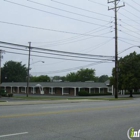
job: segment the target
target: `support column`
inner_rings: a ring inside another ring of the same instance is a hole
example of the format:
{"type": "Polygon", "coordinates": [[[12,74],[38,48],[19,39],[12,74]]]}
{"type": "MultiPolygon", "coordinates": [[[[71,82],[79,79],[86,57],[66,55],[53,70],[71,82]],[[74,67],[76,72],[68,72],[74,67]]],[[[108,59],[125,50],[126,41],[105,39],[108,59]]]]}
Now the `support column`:
{"type": "Polygon", "coordinates": [[[25,94],[26,92],[26,86],[25,88],[25,94]]]}
{"type": "Polygon", "coordinates": [[[76,88],[74,88],[74,96],[76,96],[76,88]]]}
{"type": "Polygon", "coordinates": [[[33,94],[35,94],[34,87],[33,88],[33,94]]]}
{"type": "Polygon", "coordinates": [[[91,88],[89,88],[89,92],[91,95],[91,88]]]}
{"type": "Polygon", "coordinates": [[[99,89],[99,94],[100,92],[100,87],[99,89]]]}
{"type": "Polygon", "coordinates": [[[11,88],[11,94],[12,92],[12,86],[11,88]]]}
{"type": "Polygon", "coordinates": [[[64,88],[62,88],[62,97],[64,94],[64,88]]]}
{"type": "Polygon", "coordinates": [[[114,95],[114,88],[112,84],[112,95],[114,95]]]}
{"type": "Polygon", "coordinates": [[[19,95],[19,87],[17,87],[17,92],[19,95]]]}
{"type": "Polygon", "coordinates": [[[79,87],[78,91],[80,92],[81,87],[80,89],[79,87]]]}
{"type": "Polygon", "coordinates": [[[53,92],[53,88],[51,88],[51,94],[55,94],[53,92]]]}

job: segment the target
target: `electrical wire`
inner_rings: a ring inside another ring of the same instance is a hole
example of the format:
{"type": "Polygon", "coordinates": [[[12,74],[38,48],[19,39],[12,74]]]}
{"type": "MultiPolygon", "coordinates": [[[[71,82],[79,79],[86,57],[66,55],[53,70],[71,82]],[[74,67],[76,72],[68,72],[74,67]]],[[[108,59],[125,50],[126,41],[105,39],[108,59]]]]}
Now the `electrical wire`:
{"type": "Polygon", "coordinates": [[[50,14],[61,17],[69,19],[74,20],[85,23],[92,24],[98,26],[104,26],[102,25],[91,22],[86,21],[74,18],[62,15],[55,13],[50,12],[43,10],[35,8],[21,4],[9,1],[10,0],[3,0],[5,1],[13,4],[27,8],[38,11],[50,14]]]}
{"type": "MultiPolygon", "coordinates": [[[[56,73],[60,73],[74,70],[80,69],[86,67],[88,67],[96,65],[103,63],[109,63],[106,61],[100,61],[96,63],[92,63],[90,64],[77,67],[71,68],[60,70],[53,71],[43,72],[44,73],[51,74],[56,73]]],[[[33,72],[31,73],[36,73],[34,72],[33,72]]],[[[112,63],[111,61],[110,63],[112,63]]]]}
{"type": "Polygon", "coordinates": [[[37,29],[50,31],[62,33],[72,34],[79,35],[88,36],[97,37],[110,38],[112,37],[100,36],[93,35],[87,34],[77,33],[73,32],[65,31],[58,30],[50,29],[39,27],[26,25],[14,23],[2,21],[0,21],[0,23],[9,24],[17,26],[25,27],[30,28],[37,29]]]}
{"type": "MultiPolygon", "coordinates": [[[[71,59],[63,58],[51,57],[39,55],[31,55],[31,56],[45,58],[58,59],[64,60],[67,61],[65,60],[75,61],[88,62],[98,62],[96,61],[91,61],[87,60],[89,61],[85,60],[71,59]]],[[[29,54],[19,53],[8,51],[7,50],[4,52],[9,53],[17,54],[20,55],[18,54],[23,55],[27,55],[29,54]]],[[[109,60],[108,61],[112,61],[114,60],[109,60]]],[[[104,61],[107,61],[107,58],[106,60],[104,61]]]]}
{"type": "Polygon", "coordinates": [[[88,0],[88,1],[102,6],[107,7],[106,5],[98,2],[96,2],[92,0],[88,0]]]}
{"type": "MultiPolygon", "coordinates": [[[[80,39],[72,41],[71,41],[64,43],[58,43],[50,44],[39,46],[37,47],[54,47],[64,45],[73,43],[81,41],[84,41],[92,38],[94,37],[89,37],[81,39],[80,39]]],[[[105,32],[107,33],[99,34],[101,35],[99,36],[104,35],[111,33],[112,32],[105,32]]]]}
{"type": "MultiPolygon", "coordinates": [[[[55,50],[48,49],[42,48],[32,47],[30,48],[39,50],[52,52],[61,53],[68,54],[79,55],[86,56],[99,57],[108,57],[106,58],[110,57],[114,57],[115,56],[110,56],[100,55],[96,55],[88,54],[78,53],[70,52],[55,50]]],[[[28,48],[29,46],[18,44],[6,42],[0,41],[0,44],[4,44],[8,45],[17,46],[21,47],[28,48]]]]}
{"type": "MultiPolygon", "coordinates": [[[[65,41],[69,41],[69,40],[76,39],[76,38],[80,38],[83,37],[83,35],[76,35],[76,36],[73,36],[65,39],[55,40],[55,41],[48,41],[48,42],[33,42],[33,43],[47,43],[47,44],[59,43],[59,42],[65,42],[65,41]]],[[[99,31],[96,31],[97,30],[101,28],[104,28],[102,30],[105,30],[105,29],[111,28],[112,26],[109,27],[105,27],[105,28],[104,27],[98,27],[99,28],[94,29],[84,33],[84,34],[87,34],[87,33],[93,33],[93,31],[95,31],[94,33],[99,31]]],[[[111,22],[108,23],[104,25],[107,25],[110,24],[111,22]]],[[[100,31],[100,30],[99,30],[100,31]]]]}
{"type": "MultiPolygon", "coordinates": [[[[90,57],[77,56],[73,55],[74,56],[70,55],[58,54],[45,52],[35,51],[32,50],[32,52],[37,53],[46,54],[60,56],[66,57],[70,57],[74,58],[72,57],[77,58],[91,59],[94,60],[92,59],[101,60],[105,60],[103,59],[102,59],[90,57]]],[[[13,48],[5,46],[0,46],[1,47],[10,49],[19,50],[26,51],[27,53],[28,50],[21,49],[13,48]]]]}
{"type": "Polygon", "coordinates": [[[93,13],[99,15],[109,17],[113,17],[111,16],[110,16],[103,14],[92,11],[78,7],[64,3],[56,1],[57,0],[50,0],[53,2],[63,5],[77,9],[88,12],[93,13]]]}
{"type": "Polygon", "coordinates": [[[134,0],[130,0],[132,1],[136,4],[140,6],[140,4],[134,1],[134,0]]]}
{"type": "Polygon", "coordinates": [[[28,1],[32,3],[33,3],[43,6],[47,7],[61,11],[62,11],[73,14],[84,17],[92,19],[101,21],[106,22],[107,22],[109,21],[97,18],[84,15],[70,11],[69,11],[55,7],[48,5],[37,2],[30,0],[26,0],[28,1]]]}

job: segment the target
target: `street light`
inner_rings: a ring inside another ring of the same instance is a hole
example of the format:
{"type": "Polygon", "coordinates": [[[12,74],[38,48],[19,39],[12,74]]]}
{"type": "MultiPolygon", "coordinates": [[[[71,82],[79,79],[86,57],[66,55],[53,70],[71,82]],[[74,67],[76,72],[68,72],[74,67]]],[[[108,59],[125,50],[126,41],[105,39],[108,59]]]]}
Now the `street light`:
{"type": "Polygon", "coordinates": [[[120,54],[134,47],[136,47],[140,48],[140,46],[135,45],[133,46],[132,46],[124,50],[123,50],[117,54],[120,54]]]}
{"type": "Polygon", "coordinates": [[[30,64],[31,65],[32,65],[39,62],[46,63],[43,61],[37,61],[30,64]]]}
{"type": "MultiPolygon", "coordinates": [[[[30,76],[30,68],[31,70],[30,65],[32,65],[39,62],[46,63],[43,61],[37,61],[31,64],[29,63],[28,66],[28,70],[27,83],[27,90],[26,97],[28,97],[29,88],[30,76]]],[[[29,61],[30,62],[30,58],[29,61]]]]}

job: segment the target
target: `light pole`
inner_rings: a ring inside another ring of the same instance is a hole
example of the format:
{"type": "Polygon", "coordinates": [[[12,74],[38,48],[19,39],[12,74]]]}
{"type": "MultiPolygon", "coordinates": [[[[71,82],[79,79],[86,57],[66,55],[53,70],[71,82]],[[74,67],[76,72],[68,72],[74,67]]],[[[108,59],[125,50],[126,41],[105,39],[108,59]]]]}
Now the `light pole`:
{"type": "Polygon", "coordinates": [[[119,52],[118,54],[120,54],[134,47],[136,47],[140,48],[140,46],[135,45],[133,46],[132,46],[126,49],[119,52]]]}
{"type": "Polygon", "coordinates": [[[31,65],[32,65],[39,62],[46,63],[43,61],[37,61],[30,64],[31,65]]]}
{"type": "Polygon", "coordinates": [[[27,84],[27,90],[26,97],[28,97],[29,89],[30,75],[30,68],[31,70],[30,65],[32,65],[39,62],[46,63],[43,61],[37,61],[30,64],[30,49],[31,45],[30,47],[31,44],[29,42],[29,54],[28,67],[28,71],[27,84]]]}

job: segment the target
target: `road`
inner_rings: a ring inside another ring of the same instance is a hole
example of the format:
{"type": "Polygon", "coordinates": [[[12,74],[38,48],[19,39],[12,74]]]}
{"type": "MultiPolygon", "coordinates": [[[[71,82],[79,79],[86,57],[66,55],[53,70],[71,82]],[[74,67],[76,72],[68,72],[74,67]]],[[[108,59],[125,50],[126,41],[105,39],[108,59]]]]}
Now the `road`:
{"type": "Polygon", "coordinates": [[[127,135],[127,131],[130,127],[134,127],[136,130],[140,130],[140,100],[138,97],[137,99],[126,101],[98,101],[71,103],[60,103],[48,104],[32,105],[0,106],[0,140],[128,140],[127,135]]]}

